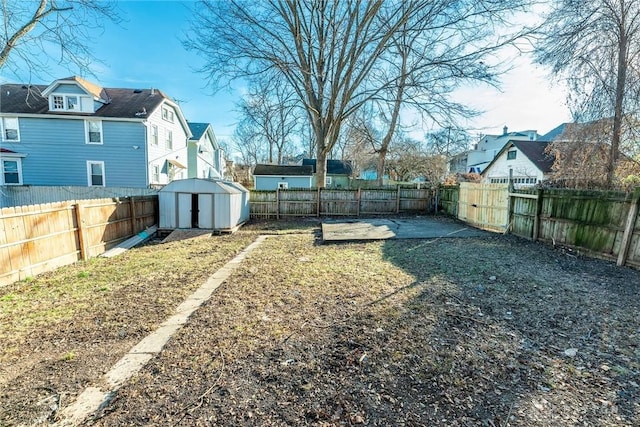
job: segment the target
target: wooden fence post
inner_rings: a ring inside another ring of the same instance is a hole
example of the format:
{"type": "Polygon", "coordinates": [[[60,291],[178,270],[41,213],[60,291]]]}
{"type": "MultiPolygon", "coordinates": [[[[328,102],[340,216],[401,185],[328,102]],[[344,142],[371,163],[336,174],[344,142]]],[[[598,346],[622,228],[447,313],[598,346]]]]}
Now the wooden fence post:
{"type": "Polygon", "coordinates": [[[86,235],[83,225],[82,209],[84,209],[80,203],[76,203],[74,206],[75,214],[77,225],[78,240],[79,242],[80,258],[83,260],[88,260],[89,258],[86,235]]]}
{"type": "Polygon", "coordinates": [[[396,190],[397,194],[396,195],[396,206],[395,213],[398,214],[400,210],[400,185],[397,185],[396,190]]]}
{"type": "Polygon", "coordinates": [[[357,200],[356,211],[356,216],[358,217],[360,216],[361,202],[361,189],[362,188],[358,187],[357,192],[357,197],[356,195],[357,200]]]}
{"type": "Polygon", "coordinates": [[[627,259],[631,241],[632,239],[640,202],[640,188],[636,188],[633,195],[622,240],[619,254],[617,260],[617,265],[621,266],[625,265],[627,259]]]}
{"type": "Polygon", "coordinates": [[[537,191],[536,208],[533,227],[532,238],[533,241],[537,241],[539,236],[540,224],[540,217],[542,212],[543,202],[543,189],[538,189],[537,191]]]}
{"type": "Polygon", "coordinates": [[[317,208],[316,206],[317,212],[317,213],[318,218],[321,214],[321,199],[322,189],[321,187],[317,187],[317,208]]]}
{"type": "Polygon", "coordinates": [[[137,234],[137,225],[136,210],[135,197],[131,196],[130,199],[130,210],[132,229],[132,234],[137,234]]]}
{"type": "Polygon", "coordinates": [[[280,218],[280,205],[279,201],[280,197],[279,198],[280,193],[280,189],[279,186],[276,190],[276,219],[279,220],[280,218]]]}

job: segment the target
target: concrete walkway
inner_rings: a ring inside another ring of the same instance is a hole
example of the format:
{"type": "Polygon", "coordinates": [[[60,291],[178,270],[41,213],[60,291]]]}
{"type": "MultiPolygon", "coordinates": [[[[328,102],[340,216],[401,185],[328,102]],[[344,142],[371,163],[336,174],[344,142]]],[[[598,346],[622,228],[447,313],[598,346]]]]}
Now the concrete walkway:
{"type": "Polygon", "coordinates": [[[62,409],[59,414],[60,420],[54,425],[58,427],[67,427],[79,425],[90,415],[108,404],[118,389],[130,378],[140,371],[144,365],[160,352],[168,341],[188,320],[191,314],[210,298],[212,294],[231,274],[251,251],[258,247],[268,236],[261,235],[243,251],[208,278],[206,282],[182,303],[177,307],[174,315],[167,319],[153,332],[139,342],[110,369],[98,383],[106,384],[106,387],[87,387],[72,404],[62,409]]]}
{"type": "Polygon", "coordinates": [[[453,237],[480,237],[490,235],[490,233],[456,221],[440,218],[420,217],[418,218],[400,218],[386,219],[382,218],[366,219],[356,219],[323,221],[322,226],[322,237],[324,241],[374,240],[389,239],[419,239],[453,237]]]}

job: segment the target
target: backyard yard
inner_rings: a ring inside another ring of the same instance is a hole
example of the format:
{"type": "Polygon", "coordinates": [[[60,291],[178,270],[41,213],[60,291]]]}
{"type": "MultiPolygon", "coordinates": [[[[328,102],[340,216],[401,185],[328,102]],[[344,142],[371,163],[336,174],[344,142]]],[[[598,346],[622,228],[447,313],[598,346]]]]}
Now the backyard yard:
{"type": "Polygon", "coordinates": [[[634,426],[640,425],[640,271],[585,257],[574,251],[499,234],[482,237],[321,243],[318,219],[291,222],[254,222],[229,235],[164,243],[153,242],[112,259],[96,258],[0,289],[0,426],[47,425],[88,386],[94,385],[126,351],[159,325],[196,287],[261,234],[271,235],[246,258],[230,277],[141,371],[114,394],[110,403],[84,422],[90,426],[152,425],[159,426],[634,426]]]}

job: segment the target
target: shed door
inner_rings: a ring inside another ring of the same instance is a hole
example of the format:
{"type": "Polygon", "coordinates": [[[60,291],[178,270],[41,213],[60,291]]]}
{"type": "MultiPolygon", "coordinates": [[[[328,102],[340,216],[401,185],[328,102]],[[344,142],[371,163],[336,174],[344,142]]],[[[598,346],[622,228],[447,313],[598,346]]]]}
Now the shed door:
{"type": "Polygon", "coordinates": [[[177,193],[178,200],[178,204],[177,208],[178,214],[178,228],[192,228],[192,194],[188,193],[177,193]]]}
{"type": "Polygon", "coordinates": [[[199,214],[198,215],[198,228],[209,229],[214,229],[214,223],[213,194],[199,194],[198,197],[199,214]]]}

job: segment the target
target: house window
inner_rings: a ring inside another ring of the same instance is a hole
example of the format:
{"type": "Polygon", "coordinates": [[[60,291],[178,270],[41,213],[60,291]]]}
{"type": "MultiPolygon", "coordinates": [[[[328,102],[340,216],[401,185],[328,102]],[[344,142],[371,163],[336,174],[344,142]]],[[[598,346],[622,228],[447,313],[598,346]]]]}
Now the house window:
{"type": "Polygon", "coordinates": [[[151,128],[151,144],[157,146],[159,142],[158,135],[158,126],[156,125],[152,125],[151,128]]]}
{"type": "Polygon", "coordinates": [[[515,150],[509,150],[507,154],[507,160],[511,160],[516,159],[517,153],[517,151],[515,150]]]}
{"type": "Polygon", "coordinates": [[[76,96],[68,96],[67,99],[67,109],[70,110],[77,110],[78,108],[78,97],[76,96]]]}
{"type": "Polygon", "coordinates": [[[103,144],[102,131],[102,121],[88,120],[85,121],[86,137],[86,144],[103,144]]]}
{"type": "Polygon", "coordinates": [[[278,189],[280,190],[284,190],[288,189],[288,182],[278,182],[278,189]]]}
{"type": "Polygon", "coordinates": [[[88,179],[88,186],[105,186],[105,170],[103,161],[87,161],[88,179]]]}
{"type": "Polygon", "coordinates": [[[4,117],[2,120],[2,135],[4,141],[10,141],[17,142],[20,140],[19,129],[19,123],[17,117],[4,117]]]}
{"type": "Polygon", "coordinates": [[[173,149],[173,139],[172,132],[171,130],[167,130],[166,133],[166,141],[165,141],[167,150],[168,149],[173,149]]]}
{"type": "Polygon", "coordinates": [[[76,111],[80,111],[80,97],[76,95],[52,95],[50,98],[50,110],[76,111]]]}
{"type": "Polygon", "coordinates": [[[162,119],[168,121],[172,123],[174,122],[174,113],[171,109],[163,107],[162,110],[162,119]]]}
{"type": "Polygon", "coordinates": [[[325,184],[326,186],[330,186],[332,183],[332,177],[328,176],[326,176],[325,179],[325,184]]]}
{"type": "Polygon", "coordinates": [[[0,166],[2,170],[2,184],[9,185],[22,185],[22,180],[21,159],[14,159],[8,160],[4,159],[0,161],[0,166]]]}
{"type": "Polygon", "coordinates": [[[159,183],[160,179],[160,166],[158,165],[153,165],[152,168],[152,179],[154,183],[159,183]]]}
{"type": "Polygon", "coordinates": [[[52,109],[55,110],[63,110],[64,108],[64,97],[62,96],[61,96],[56,95],[52,96],[52,109]]]}

